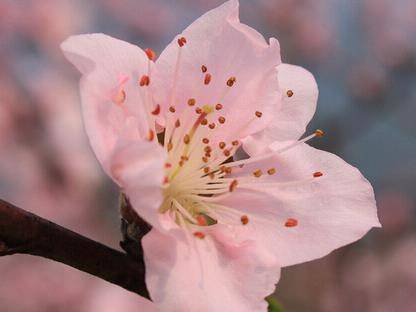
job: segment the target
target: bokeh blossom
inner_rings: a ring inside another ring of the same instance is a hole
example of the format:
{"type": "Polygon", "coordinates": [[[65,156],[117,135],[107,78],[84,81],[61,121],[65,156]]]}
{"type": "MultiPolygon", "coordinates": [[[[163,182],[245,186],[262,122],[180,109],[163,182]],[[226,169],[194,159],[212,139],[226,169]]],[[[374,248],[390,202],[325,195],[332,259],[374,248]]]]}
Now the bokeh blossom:
{"type": "Polygon", "coordinates": [[[200,17],[172,41],[157,59],[152,49],[143,50],[131,44],[100,34],[73,36],[61,45],[65,55],[83,74],[80,85],[85,126],[94,152],[105,170],[128,196],[134,208],[154,228],[143,239],[146,267],[146,280],[153,301],[163,309],[178,311],[189,309],[203,311],[262,311],[266,309],[264,297],[271,293],[279,277],[280,267],[307,261],[324,256],[334,249],[359,239],[372,227],[379,226],[372,187],[359,171],[336,156],[310,147],[306,141],[324,135],[320,129],[300,140],[315,110],[318,93],[317,85],[312,75],[302,68],[281,63],[279,43],[273,38],[267,43],[261,35],[248,26],[239,22],[237,1],[230,1],[200,17]],[[247,158],[239,158],[237,151],[247,152],[247,158]]]}

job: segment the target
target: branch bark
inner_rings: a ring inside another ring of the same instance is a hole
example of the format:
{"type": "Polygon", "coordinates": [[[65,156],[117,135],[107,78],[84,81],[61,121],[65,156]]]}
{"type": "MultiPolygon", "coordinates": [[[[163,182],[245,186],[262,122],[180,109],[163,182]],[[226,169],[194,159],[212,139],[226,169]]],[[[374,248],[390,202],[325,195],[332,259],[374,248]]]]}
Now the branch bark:
{"type": "Polygon", "coordinates": [[[99,243],[26,211],[0,199],[0,256],[18,254],[27,254],[47,258],[70,266],[98,277],[149,299],[149,296],[145,282],[145,269],[142,255],[139,259],[134,259],[128,255],[99,243]]]}

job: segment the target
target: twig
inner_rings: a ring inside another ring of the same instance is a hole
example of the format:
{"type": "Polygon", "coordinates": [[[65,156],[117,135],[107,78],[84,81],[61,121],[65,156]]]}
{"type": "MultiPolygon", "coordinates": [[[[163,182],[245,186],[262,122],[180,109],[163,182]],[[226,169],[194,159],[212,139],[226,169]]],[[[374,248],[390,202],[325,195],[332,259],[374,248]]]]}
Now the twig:
{"type": "Polygon", "coordinates": [[[83,236],[33,214],[0,199],[0,256],[10,255],[18,253],[44,257],[73,267],[81,271],[86,272],[147,298],[149,297],[145,282],[145,270],[142,258],[138,261],[127,255],[83,236]]]}

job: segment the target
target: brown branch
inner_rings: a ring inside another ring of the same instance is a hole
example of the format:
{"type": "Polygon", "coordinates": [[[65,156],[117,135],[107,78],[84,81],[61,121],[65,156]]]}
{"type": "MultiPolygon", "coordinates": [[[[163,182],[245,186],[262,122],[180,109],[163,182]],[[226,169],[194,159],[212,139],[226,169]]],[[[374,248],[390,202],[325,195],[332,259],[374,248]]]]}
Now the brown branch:
{"type": "Polygon", "coordinates": [[[19,253],[43,257],[71,266],[81,271],[86,272],[147,298],[149,297],[145,282],[145,271],[142,257],[136,260],[125,254],[76,233],[26,211],[0,199],[0,256],[10,255],[19,253]]]}

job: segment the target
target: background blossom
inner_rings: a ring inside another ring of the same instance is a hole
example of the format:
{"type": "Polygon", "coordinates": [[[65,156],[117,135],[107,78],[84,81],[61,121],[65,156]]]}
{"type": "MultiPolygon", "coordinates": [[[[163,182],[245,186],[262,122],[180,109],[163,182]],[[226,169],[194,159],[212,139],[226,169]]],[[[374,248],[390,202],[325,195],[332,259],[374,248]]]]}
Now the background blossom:
{"type": "MultiPolygon", "coordinates": [[[[336,252],[324,259],[284,270],[276,294],[288,311],[330,311],[334,309],[349,311],[391,311],[392,305],[401,311],[412,311],[410,292],[415,288],[416,278],[407,264],[416,243],[408,237],[414,235],[416,206],[414,169],[416,165],[415,92],[415,64],[416,54],[415,35],[416,7],[412,0],[388,1],[365,0],[356,2],[313,0],[246,1],[241,1],[241,20],[257,29],[267,37],[276,35],[281,43],[284,62],[302,65],[315,75],[320,91],[318,110],[309,129],[322,128],[329,134],[312,145],[336,153],[352,164],[358,166],[374,185],[384,229],[373,232],[360,242],[336,252]]],[[[221,1],[160,0],[154,1],[111,0],[99,1],[19,1],[5,0],[0,3],[0,144],[0,196],[10,201],[98,240],[118,246],[117,189],[102,173],[88,146],[81,122],[76,84],[79,75],[63,60],[58,44],[71,34],[100,31],[160,52],[173,36],[205,11],[218,5],[221,1]]],[[[105,283],[58,264],[25,256],[0,259],[0,301],[6,311],[91,311],[91,301],[97,297],[105,283]]]]}

